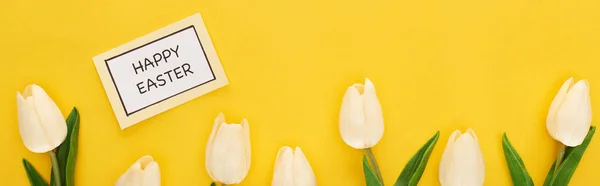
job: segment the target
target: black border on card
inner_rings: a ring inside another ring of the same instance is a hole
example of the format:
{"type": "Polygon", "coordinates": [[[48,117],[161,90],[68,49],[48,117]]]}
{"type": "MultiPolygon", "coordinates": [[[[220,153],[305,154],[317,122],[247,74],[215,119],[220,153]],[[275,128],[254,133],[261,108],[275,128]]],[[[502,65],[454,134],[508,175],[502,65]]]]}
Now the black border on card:
{"type": "Polygon", "coordinates": [[[125,112],[126,116],[129,116],[137,112],[159,103],[166,100],[183,93],[200,86],[213,81],[216,80],[216,77],[213,70],[207,55],[200,39],[194,25],[192,25],[187,27],[157,39],[120,54],[110,58],[104,60],[110,76],[118,95],[122,106],[125,112]],[[111,71],[108,62],[111,60],[141,48],[161,40],[189,29],[192,28],[197,38],[208,65],[213,77],[212,79],[194,86],[190,88],[177,93],[158,101],[143,107],[130,113],[127,110],[124,104],[123,99],[119,91],[111,71]]]}

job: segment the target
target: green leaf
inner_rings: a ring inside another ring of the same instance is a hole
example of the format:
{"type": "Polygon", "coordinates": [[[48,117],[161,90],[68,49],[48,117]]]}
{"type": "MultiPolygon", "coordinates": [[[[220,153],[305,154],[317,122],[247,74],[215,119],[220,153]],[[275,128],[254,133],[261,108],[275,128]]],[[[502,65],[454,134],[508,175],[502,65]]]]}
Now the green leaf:
{"type": "Polygon", "coordinates": [[[212,186],[216,186],[216,184],[217,183],[213,182],[209,185],[212,186]]]}
{"type": "MultiPolygon", "coordinates": [[[[71,150],[71,146],[72,132],[74,127],[79,121],[79,116],[77,108],[73,108],[66,120],[67,128],[67,135],[64,142],[56,149],[57,158],[59,163],[59,171],[61,175],[61,183],[66,186],[66,171],[68,159],[69,154],[71,150]]],[[[50,181],[52,185],[55,181],[50,181]]],[[[55,178],[52,175],[52,180],[55,178]]]]}
{"type": "Polygon", "coordinates": [[[29,179],[31,186],[48,186],[48,185],[39,174],[36,170],[26,159],[22,159],[23,164],[27,175],[29,179]]]}
{"type": "Polygon", "coordinates": [[[54,176],[54,172],[52,167],[51,171],[51,175],[50,179],[51,177],[50,182],[50,186],[55,186],[56,182],[53,180],[55,180],[54,176]]]}
{"type": "MultiPolygon", "coordinates": [[[[551,186],[567,186],[578,165],[584,154],[595,132],[595,126],[591,126],[587,135],[584,140],[582,144],[578,146],[570,148],[567,148],[563,162],[559,165],[558,169],[554,175],[553,175],[551,180],[549,184],[551,186]]],[[[550,170],[553,172],[555,170],[550,170]]]]}
{"type": "Polygon", "coordinates": [[[363,158],[363,170],[365,175],[366,185],[369,186],[382,186],[370,165],[369,164],[366,155],[364,155],[363,158]]]}
{"type": "Polygon", "coordinates": [[[397,186],[416,186],[418,183],[426,167],[428,160],[439,137],[440,132],[438,131],[435,135],[428,140],[420,149],[409,161],[405,166],[394,185],[397,186]]]}
{"type": "Polygon", "coordinates": [[[67,119],[67,123],[73,123],[69,133],[69,141],[67,141],[69,144],[69,151],[68,153],[64,176],[66,181],[64,186],[74,186],[74,180],[75,166],[78,150],[78,137],[80,124],[80,119],[79,114],[76,108],[73,108],[72,112],[67,119]]]}
{"type": "Polygon", "coordinates": [[[521,158],[508,139],[505,132],[503,135],[502,142],[504,153],[513,183],[514,186],[532,186],[534,185],[532,180],[526,169],[526,168],[521,158]]]}
{"type": "Polygon", "coordinates": [[[550,186],[550,181],[551,183],[553,176],[554,178],[554,173],[556,161],[552,164],[551,168],[548,173],[545,181],[543,185],[544,186],[550,186]]]}

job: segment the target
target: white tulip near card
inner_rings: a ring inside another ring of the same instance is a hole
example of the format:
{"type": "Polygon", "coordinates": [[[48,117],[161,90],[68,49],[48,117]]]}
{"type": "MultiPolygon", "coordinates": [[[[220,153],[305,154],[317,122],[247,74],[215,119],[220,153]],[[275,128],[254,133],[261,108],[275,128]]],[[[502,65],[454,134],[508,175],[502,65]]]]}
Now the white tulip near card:
{"type": "Polygon", "coordinates": [[[228,84],[228,81],[203,22],[199,13],[161,29],[109,51],[94,57],[96,67],[121,128],[123,129],[162,112],[228,84]]]}

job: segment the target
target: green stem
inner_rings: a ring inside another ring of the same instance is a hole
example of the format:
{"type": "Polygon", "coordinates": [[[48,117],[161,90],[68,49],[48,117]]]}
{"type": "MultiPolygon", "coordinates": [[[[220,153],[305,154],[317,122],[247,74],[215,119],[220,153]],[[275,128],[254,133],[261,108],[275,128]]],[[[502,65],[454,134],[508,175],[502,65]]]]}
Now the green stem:
{"type": "Polygon", "coordinates": [[[48,152],[51,158],[52,163],[53,167],[52,169],[54,174],[55,186],[61,186],[60,178],[60,171],[57,157],[54,151],[50,151],[48,152]]]}
{"type": "Polygon", "coordinates": [[[384,185],[380,169],[372,151],[371,148],[366,148],[364,149],[368,159],[372,165],[375,173],[382,186],[384,185]]]}
{"type": "Polygon", "coordinates": [[[561,143],[559,146],[559,150],[555,165],[554,173],[556,173],[557,172],[560,165],[561,165],[564,158],[565,150],[566,150],[566,146],[561,143]]]}

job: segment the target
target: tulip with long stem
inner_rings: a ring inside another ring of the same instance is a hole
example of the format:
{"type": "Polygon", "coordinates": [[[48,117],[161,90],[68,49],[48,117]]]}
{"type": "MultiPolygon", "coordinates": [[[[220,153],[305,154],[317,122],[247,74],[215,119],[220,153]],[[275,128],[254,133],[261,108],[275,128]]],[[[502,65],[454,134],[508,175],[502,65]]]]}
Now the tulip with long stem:
{"type": "Polygon", "coordinates": [[[384,131],[384,127],[382,109],[378,98],[376,92],[374,84],[367,77],[364,84],[354,84],[348,87],[343,98],[339,118],[339,127],[341,136],[345,143],[354,148],[359,149],[364,149],[366,155],[373,167],[379,181],[383,184],[381,173],[379,167],[371,149],[371,147],[375,146],[381,139],[384,131]]]}
{"type": "Polygon", "coordinates": [[[65,139],[67,135],[67,126],[64,117],[55,103],[42,88],[34,84],[26,87],[25,91],[22,94],[17,92],[18,121],[21,137],[25,146],[31,151],[35,153],[48,153],[51,158],[53,166],[55,185],[57,186],[61,186],[60,177],[61,178],[58,160],[54,151],[53,150],[61,144],[65,139]]]}
{"type": "Polygon", "coordinates": [[[555,167],[555,172],[563,161],[566,147],[574,147],[580,145],[584,140],[589,130],[591,123],[591,105],[589,93],[589,86],[586,80],[580,80],[573,84],[573,78],[568,78],[563,84],[556,95],[550,106],[546,122],[547,129],[550,135],[556,140],[560,142],[555,167]]]}

